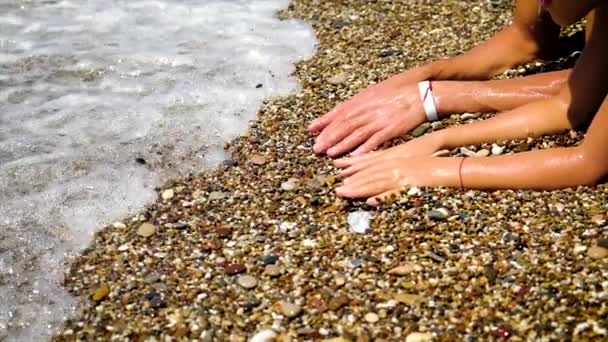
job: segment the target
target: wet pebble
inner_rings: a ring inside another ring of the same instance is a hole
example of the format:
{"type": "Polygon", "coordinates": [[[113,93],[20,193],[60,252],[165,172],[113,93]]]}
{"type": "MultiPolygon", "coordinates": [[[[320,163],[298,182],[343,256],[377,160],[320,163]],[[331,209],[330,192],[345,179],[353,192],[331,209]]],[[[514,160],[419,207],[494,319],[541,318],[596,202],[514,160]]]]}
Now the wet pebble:
{"type": "Polygon", "coordinates": [[[234,275],[246,272],[247,269],[246,268],[243,264],[237,263],[230,263],[232,264],[227,264],[224,268],[226,274],[230,275],[234,275]]]}
{"type": "Polygon", "coordinates": [[[281,275],[282,271],[281,267],[280,267],[276,265],[267,265],[265,268],[264,273],[269,276],[272,277],[277,277],[281,275]]]}
{"type": "Polygon", "coordinates": [[[264,156],[260,154],[254,154],[250,159],[251,162],[255,165],[261,166],[267,163],[267,158],[264,156]]]}
{"type": "Polygon", "coordinates": [[[214,191],[209,194],[208,199],[210,201],[214,201],[221,200],[227,197],[227,195],[225,192],[219,191],[214,191]]]}
{"type": "Polygon", "coordinates": [[[341,294],[334,297],[330,300],[328,304],[328,308],[333,311],[336,311],[349,304],[350,300],[346,295],[341,294]]]}
{"type": "Polygon", "coordinates": [[[156,230],[156,228],[153,224],[147,223],[142,223],[144,224],[140,225],[137,231],[137,234],[141,236],[146,238],[151,236],[155,234],[156,230]]]}
{"type": "Polygon", "coordinates": [[[419,137],[423,135],[427,131],[431,128],[431,123],[427,122],[425,122],[413,130],[410,134],[413,137],[419,137]]]}
{"type": "Polygon", "coordinates": [[[302,308],[298,305],[287,301],[281,301],[279,305],[280,305],[280,312],[285,316],[289,318],[292,318],[298,316],[301,312],[302,308]]]}
{"type": "Polygon", "coordinates": [[[424,297],[418,295],[406,293],[401,293],[396,295],[394,299],[398,302],[407,305],[415,305],[420,303],[424,301],[424,297]]]}
{"type": "Polygon", "coordinates": [[[492,144],[491,153],[492,155],[496,155],[494,156],[500,155],[504,152],[505,148],[505,147],[496,144],[492,144]]]}
{"type": "Polygon", "coordinates": [[[167,200],[172,199],[175,195],[175,191],[172,189],[166,189],[168,190],[164,190],[161,194],[161,196],[163,200],[167,200]]]}
{"type": "Polygon", "coordinates": [[[349,213],[348,216],[347,221],[350,227],[352,232],[360,234],[364,234],[370,231],[370,227],[371,213],[366,211],[360,210],[358,211],[349,213]]]}
{"type": "Polygon", "coordinates": [[[281,184],[281,189],[284,191],[292,191],[296,189],[298,185],[298,180],[296,179],[290,179],[282,183],[281,184]]]}
{"type": "Polygon", "coordinates": [[[427,333],[415,332],[408,335],[405,340],[407,342],[429,342],[433,340],[433,336],[431,333],[427,333]]]}
{"type": "Polygon", "coordinates": [[[369,323],[375,323],[379,321],[379,317],[376,313],[370,312],[371,313],[367,313],[364,317],[365,321],[369,323]]]}
{"type": "Polygon", "coordinates": [[[328,79],[328,82],[334,85],[338,85],[343,83],[347,80],[348,76],[348,74],[344,72],[342,72],[340,73],[335,75],[328,79]]]}
{"type": "Polygon", "coordinates": [[[110,293],[110,289],[108,285],[103,285],[99,287],[93,292],[93,293],[91,297],[93,301],[97,302],[101,301],[106,298],[109,294],[110,293]]]}
{"type": "Polygon", "coordinates": [[[259,261],[260,264],[265,265],[274,265],[278,260],[279,259],[278,256],[272,255],[265,255],[267,256],[263,256],[259,261]]]}
{"type": "Polygon", "coordinates": [[[250,275],[242,275],[237,279],[237,283],[242,287],[246,289],[251,289],[256,287],[257,285],[257,279],[254,277],[250,275]]]}
{"type": "Polygon", "coordinates": [[[594,246],[588,249],[588,256],[593,259],[602,259],[608,257],[608,249],[600,246],[594,246]]]}
{"type": "Polygon", "coordinates": [[[155,292],[149,292],[144,295],[144,297],[150,304],[153,308],[161,308],[166,307],[166,304],[162,297],[159,293],[155,292]]]}
{"type": "Polygon", "coordinates": [[[159,274],[153,272],[151,273],[150,273],[144,277],[144,282],[146,282],[148,284],[152,284],[157,282],[160,281],[161,277],[159,274]]]}
{"type": "Polygon", "coordinates": [[[449,216],[449,211],[447,208],[443,207],[439,207],[428,211],[426,215],[428,219],[440,221],[447,219],[449,216]]]}
{"type": "Polygon", "coordinates": [[[415,272],[423,270],[421,269],[423,268],[418,265],[413,263],[405,263],[407,264],[400,265],[390,270],[389,270],[388,274],[400,276],[402,276],[415,272]]]}
{"type": "Polygon", "coordinates": [[[277,333],[274,330],[268,329],[259,332],[254,335],[250,340],[250,342],[270,342],[275,341],[277,337],[277,333]]]}

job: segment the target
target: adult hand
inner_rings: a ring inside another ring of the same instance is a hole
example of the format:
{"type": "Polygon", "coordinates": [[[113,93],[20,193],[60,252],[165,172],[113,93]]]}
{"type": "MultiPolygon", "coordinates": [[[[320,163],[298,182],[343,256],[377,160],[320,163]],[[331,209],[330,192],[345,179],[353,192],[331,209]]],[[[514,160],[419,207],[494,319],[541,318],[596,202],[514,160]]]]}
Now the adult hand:
{"type": "Polygon", "coordinates": [[[456,158],[422,157],[407,158],[402,157],[385,160],[381,163],[370,165],[345,179],[342,186],[337,188],[336,192],[339,196],[349,198],[367,198],[367,204],[374,206],[392,195],[397,195],[406,186],[449,186],[456,181],[452,178],[457,177],[458,164],[460,160],[456,158]]]}
{"type": "Polygon", "coordinates": [[[320,154],[324,153],[331,157],[343,154],[359,146],[351,155],[357,156],[375,149],[384,142],[407,132],[426,121],[423,106],[420,97],[417,82],[424,79],[424,73],[417,68],[402,74],[395,76],[375,85],[369,87],[349,100],[339,105],[329,112],[311,123],[309,127],[310,134],[318,134],[313,149],[315,153],[320,154]]]}
{"type": "Polygon", "coordinates": [[[402,144],[382,151],[372,152],[359,156],[342,158],[335,161],[335,166],[344,170],[339,171],[341,175],[347,177],[377,164],[383,163],[388,160],[400,158],[407,158],[423,156],[430,156],[442,148],[442,131],[438,131],[406,142],[402,144]]]}

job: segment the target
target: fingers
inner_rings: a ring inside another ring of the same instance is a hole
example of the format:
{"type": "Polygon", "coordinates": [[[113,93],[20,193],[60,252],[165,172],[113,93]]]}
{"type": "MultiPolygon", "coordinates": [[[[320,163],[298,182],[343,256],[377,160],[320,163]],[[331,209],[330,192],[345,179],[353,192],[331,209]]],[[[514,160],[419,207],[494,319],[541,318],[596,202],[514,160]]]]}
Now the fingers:
{"type": "Polygon", "coordinates": [[[391,182],[389,178],[379,177],[374,177],[356,183],[346,184],[336,189],[336,192],[339,196],[349,198],[369,198],[387,191],[390,187],[391,182]]]}
{"type": "Polygon", "coordinates": [[[375,157],[382,153],[383,152],[377,151],[379,152],[375,152],[367,153],[367,154],[355,157],[346,157],[338,159],[334,161],[335,166],[339,168],[345,168],[355,164],[357,164],[375,157]]]}
{"type": "Polygon", "coordinates": [[[374,150],[378,147],[383,143],[393,137],[389,129],[384,129],[375,133],[364,143],[360,146],[353,152],[350,154],[353,156],[359,156],[366,153],[374,150]]]}
{"type": "Polygon", "coordinates": [[[327,113],[320,117],[312,121],[308,127],[309,132],[312,134],[317,134],[321,132],[326,127],[330,124],[340,115],[344,112],[349,102],[343,103],[338,105],[333,109],[327,113]]]}
{"type": "Polygon", "coordinates": [[[316,139],[313,149],[316,154],[326,153],[328,149],[332,147],[336,144],[359,128],[368,120],[367,116],[361,116],[347,120],[335,120],[325,127],[321,133],[316,139]]]}
{"type": "Polygon", "coordinates": [[[367,139],[374,134],[374,128],[370,125],[360,127],[339,142],[335,145],[327,150],[327,155],[331,157],[341,155],[351,150],[363,142],[367,139]]]}

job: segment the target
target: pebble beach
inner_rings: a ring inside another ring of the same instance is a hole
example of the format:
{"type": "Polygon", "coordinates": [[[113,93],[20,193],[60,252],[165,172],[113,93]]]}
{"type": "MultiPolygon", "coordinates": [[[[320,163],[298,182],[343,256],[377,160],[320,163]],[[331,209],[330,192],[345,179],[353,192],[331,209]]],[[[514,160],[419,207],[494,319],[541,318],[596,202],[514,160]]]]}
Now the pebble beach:
{"type": "MultiPolygon", "coordinates": [[[[598,341],[608,339],[608,187],[604,185],[548,192],[524,191],[466,191],[438,188],[409,188],[392,201],[375,209],[361,201],[342,200],[333,193],[340,180],[330,158],[314,156],[311,139],[306,129],[308,123],[372,83],[428,61],[461,53],[489,37],[511,19],[510,2],[494,5],[485,1],[340,1],[294,0],[278,17],[302,19],[313,26],[319,42],[314,57],[297,64],[295,74],[302,88],[292,95],[267,99],[246,134],[225,145],[231,157],[218,168],[165,183],[158,191],[158,200],[136,215],[104,227],[81,255],[72,260],[65,277],[65,287],[80,300],[82,311],[53,337],[54,341],[97,340],[168,341],[409,341],[598,341]]],[[[585,133],[571,131],[557,136],[468,147],[439,153],[484,158],[521,151],[579,144],[585,133]]],[[[424,125],[383,147],[452,125],[483,119],[492,114],[460,113],[439,122],[424,125]]],[[[562,67],[571,62],[567,59],[547,64],[537,63],[506,73],[505,78],[562,67]]]]}

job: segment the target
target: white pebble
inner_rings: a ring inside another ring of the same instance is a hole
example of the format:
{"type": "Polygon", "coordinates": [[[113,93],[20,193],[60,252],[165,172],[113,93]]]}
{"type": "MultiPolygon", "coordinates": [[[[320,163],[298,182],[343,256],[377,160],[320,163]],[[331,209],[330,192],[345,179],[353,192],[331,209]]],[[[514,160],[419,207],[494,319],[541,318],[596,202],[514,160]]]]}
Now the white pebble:
{"type": "Polygon", "coordinates": [[[175,193],[176,192],[172,189],[166,189],[168,190],[164,190],[161,195],[162,199],[167,200],[168,200],[174,197],[175,193]]]}
{"type": "Polygon", "coordinates": [[[496,155],[500,155],[504,152],[505,148],[505,147],[496,144],[492,144],[491,153],[496,156],[496,155]]]}
{"type": "Polygon", "coordinates": [[[421,189],[420,189],[416,187],[412,187],[407,191],[407,195],[410,196],[418,195],[422,193],[421,189]]]}
{"type": "Polygon", "coordinates": [[[431,333],[424,333],[417,332],[409,334],[406,338],[406,342],[428,342],[432,341],[433,337],[431,333]]]}
{"type": "Polygon", "coordinates": [[[371,312],[373,313],[367,313],[364,318],[369,323],[374,323],[378,322],[379,318],[379,316],[375,313],[371,312]]]}
{"type": "Polygon", "coordinates": [[[351,231],[359,234],[363,234],[367,233],[370,229],[371,213],[366,211],[360,210],[358,211],[349,213],[347,221],[351,228],[351,231]]]}
{"type": "Polygon", "coordinates": [[[250,342],[271,342],[276,340],[277,336],[276,332],[275,331],[270,329],[266,329],[259,332],[250,339],[250,342]]]}

